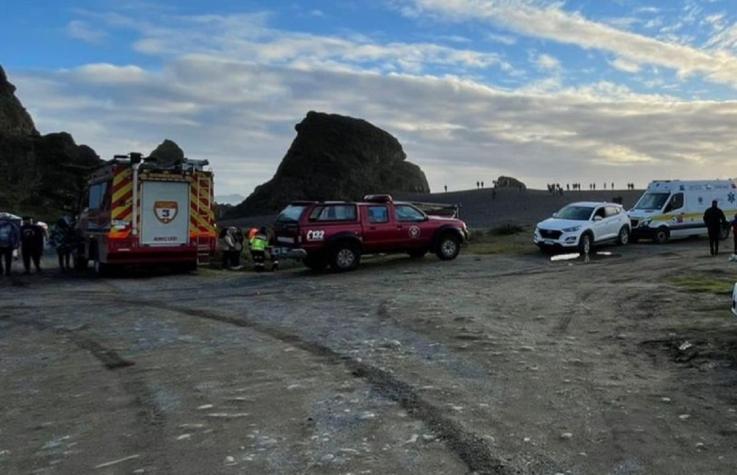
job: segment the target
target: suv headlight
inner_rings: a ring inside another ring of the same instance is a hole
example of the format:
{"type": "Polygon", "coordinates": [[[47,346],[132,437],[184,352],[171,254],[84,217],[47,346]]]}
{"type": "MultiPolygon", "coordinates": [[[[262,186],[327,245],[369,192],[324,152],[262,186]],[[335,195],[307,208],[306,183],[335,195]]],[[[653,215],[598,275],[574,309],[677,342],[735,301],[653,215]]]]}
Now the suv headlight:
{"type": "Polygon", "coordinates": [[[563,232],[567,233],[571,233],[576,232],[580,230],[582,226],[580,225],[572,227],[562,229],[563,232]]]}
{"type": "Polygon", "coordinates": [[[652,218],[645,218],[647,219],[643,219],[639,224],[640,226],[645,227],[650,225],[652,221],[652,218]]]}

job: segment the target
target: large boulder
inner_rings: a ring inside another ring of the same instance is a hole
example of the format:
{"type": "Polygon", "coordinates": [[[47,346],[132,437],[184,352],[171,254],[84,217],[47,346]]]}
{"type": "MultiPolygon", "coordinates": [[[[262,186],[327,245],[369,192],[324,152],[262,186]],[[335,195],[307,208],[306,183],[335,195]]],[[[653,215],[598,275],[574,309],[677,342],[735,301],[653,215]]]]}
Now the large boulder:
{"type": "Polygon", "coordinates": [[[0,67],[0,211],[9,211],[18,214],[32,214],[43,219],[52,219],[62,213],[70,213],[76,210],[89,173],[103,163],[92,149],[84,145],[77,145],[70,134],[63,132],[40,136],[30,117],[14,94],[16,88],[8,82],[0,67]]]}
{"type": "Polygon", "coordinates": [[[156,165],[163,168],[172,168],[182,164],[185,159],[184,151],[174,142],[166,138],[155,150],[150,153],[149,159],[155,161],[156,165]]]}
{"type": "Polygon", "coordinates": [[[526,185],[520,181],[512,177],[500,176],[495,182],[496,188],[507,188],[522,189],[522,190],[526,189],[526,185]]]}
{"type": "Polygon", "coordinates": [[[300,200],[356,200],[367,194],[405,192],[429,193],[429,187],[425,175],[418,166],[407,161],[401,145],[395,137],[364,120],[332,114],[311,112],[295,127],[297,135],[271,180],[261,185],[243,202],[228,212],[228,216],[233,217],[268,214],[279,210],[291,201],[300,200]]]}

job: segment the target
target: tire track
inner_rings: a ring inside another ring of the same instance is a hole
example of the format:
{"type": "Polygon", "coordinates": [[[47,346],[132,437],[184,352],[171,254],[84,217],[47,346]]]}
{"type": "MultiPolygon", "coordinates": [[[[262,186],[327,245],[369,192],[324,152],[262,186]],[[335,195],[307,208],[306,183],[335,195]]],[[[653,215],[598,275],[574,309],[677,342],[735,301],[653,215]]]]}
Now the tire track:
{"type": "MultiPolygon", "coordinates": [[[[447,448],[467,465],[470,473],[503,475],[523,472],[507,464],[500,458],[493,454],[491,448],[483,438],[467,430],[458,422],[444,415],[442,409],[422,398],[412,386],[391,373],[346,355],[319,343],[307,341],[296,335],[283,330],[245,319],[228,316],[202,309],[183,308],[163,302],[128,299],[116,299],[116,303],[124,303],[144,306],[250,329],[323,358],[334,365],[342,365],[352,372],[353,376],[364,380],[384,397],[397,403],[413,417],[423,422],[445,442],[447,448]]],[[[552,466],[551,461],[544,461],[545,465],[552,466]]]]}

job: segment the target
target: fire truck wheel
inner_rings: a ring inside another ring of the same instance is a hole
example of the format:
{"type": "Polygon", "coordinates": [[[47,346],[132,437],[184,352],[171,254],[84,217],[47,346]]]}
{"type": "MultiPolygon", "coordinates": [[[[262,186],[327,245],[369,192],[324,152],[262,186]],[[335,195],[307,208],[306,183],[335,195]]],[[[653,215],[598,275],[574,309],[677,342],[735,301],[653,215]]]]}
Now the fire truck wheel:
{"type": "Polygon", "coordinates": [[[461,243],[459,237],[452,233],[447,232],[439,239],[436,255],[442,260],[452,260],[456,258],[460,251],[461,243]]]}
{"type": "Polygon", "coordinates": [[[333,248],[331,254],[331,266],[334,271],[341,272],[353,270],[359,265],[361,256],[360,248],[351,242],[338,242],[333,248]]]}

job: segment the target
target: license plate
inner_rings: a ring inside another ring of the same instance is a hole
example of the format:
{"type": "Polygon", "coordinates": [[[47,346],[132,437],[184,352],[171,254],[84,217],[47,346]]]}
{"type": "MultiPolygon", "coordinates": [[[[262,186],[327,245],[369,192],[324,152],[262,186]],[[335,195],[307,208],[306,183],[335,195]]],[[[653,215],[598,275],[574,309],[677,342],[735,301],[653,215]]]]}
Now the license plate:
{"type": "Polygon", "coordinates": [[[555,241],[550,240],[546,240],[543,242],[547,245],[554,245],[555,243],[555,241]]]}

